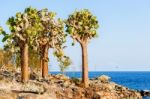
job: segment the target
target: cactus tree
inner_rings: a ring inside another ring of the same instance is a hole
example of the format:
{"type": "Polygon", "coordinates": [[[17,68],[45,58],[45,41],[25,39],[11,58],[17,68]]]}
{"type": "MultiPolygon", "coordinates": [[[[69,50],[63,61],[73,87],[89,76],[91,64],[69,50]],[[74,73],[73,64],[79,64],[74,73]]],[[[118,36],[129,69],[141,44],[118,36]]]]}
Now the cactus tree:
{"type": "MultiPolygon", "coordinates": [[[[65,43],[66,34],[64,32],[64,24],[62,20],[58,19],[55,18],[56,14],[53,12],[49,12],[48,9],[43,9],[38,12],[39,14],[39,16],[41,20],[41,24],[42,24],[44,28],[42,32],[38,35],[37,39],[36,41],[35,39],[36,45],[34,45],[40,48],[41,60],[42,75],[43,79],[44,77],[45,79],[48,74],[48,52],[49,48],[53,48],[56,53],[60,53],[60,51],[62,51],[64,41],[65,43]]],[[[55,53],[54,55],[56,55],[55,53]]]]}
{"type": "Polygon", "coordinates": [[[91,12],[88,11],[90,10],[85,9],[80,11],[75,11],[74,13],[70,15],[68,19],[66,21],[66,25],[67,29],[66,32],[68,32],[74,40],[75,40],[80,43],[82,50],[82,82],[84,86],[84,87],[88,87],[88,62],[87,47],[89,40],[90,40],[96,36],[98,27],[99,27],[97,18],[95,17],[97,16],[93,16],[91,12]]]}
{"type": "Polygon", "coordinates": [[[17,15],[14,17],[12,17],[8,19],[7,23],[11,32],[11,33],[6,35],[5,37],[4,35],[3,41],[8,40],[12,40],[10,41],[15,47],[13,48],[16,48],[16,46],[19,48],[20,52],[21,66],[22,82],[27,82],[29,78],[27,77],[29,76],[28,71],[28,47],[33,44],[33,42],[38,32],[39,34],[40,30],[41,32],[43,28],[40,22],[40,18],[38,16],[38,12],[37,10],[30,7],[28,9],[27,7],[23,13],[19,12],[15,14],[17,15]],[[9,35],[9,39],[7,39],[8,37],[9,35]]]}

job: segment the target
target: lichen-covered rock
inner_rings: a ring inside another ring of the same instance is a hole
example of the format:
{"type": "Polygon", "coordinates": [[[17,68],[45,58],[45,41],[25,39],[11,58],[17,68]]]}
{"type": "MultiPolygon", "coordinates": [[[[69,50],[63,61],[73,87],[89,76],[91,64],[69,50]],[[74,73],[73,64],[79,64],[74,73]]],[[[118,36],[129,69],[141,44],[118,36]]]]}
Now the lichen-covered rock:
{"type": "Polygon", "coordinates": [[[55,78],[61,80],[65,80],[63,81],[69,80],[69,77],[66,76],[62,74],[58,74],[54,76],[55,78]]]}
{"type": "Polygon", "coordinates": [[[22,85],[21,90],[23,92],[37,93],[39,93],[40,94],[45,92],[46,90],[42,84],[35,83],[31,82],[27,83],[26,83],[22,85]]]}
{"type": "Polygon", "coordinates": [[[110,81],[110,77],[105,75],[102,75],[96,79],[100,80],[102,83],[108,83],[110,81]]]}

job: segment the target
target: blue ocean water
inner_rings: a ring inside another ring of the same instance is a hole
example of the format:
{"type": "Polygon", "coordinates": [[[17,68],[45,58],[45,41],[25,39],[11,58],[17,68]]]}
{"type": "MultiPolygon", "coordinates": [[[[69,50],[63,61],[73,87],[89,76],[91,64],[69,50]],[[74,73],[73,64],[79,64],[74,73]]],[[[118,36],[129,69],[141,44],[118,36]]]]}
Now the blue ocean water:
{"type": "MultiPolygon", "coordinates": [[[[89,78],[93,78],[97,77],[101,75],[107,75],[111,77],[111,81],[115,82],[122,85],[132,89],[141,90],[150,90],[150,72],[124,72],[126,71],[120,72],[121,71],[117,72],[89,72],[89,78]]],[[[70,77],[74,77],[81,78],[81,74],[83,73],[80,72],[65,72],[65,76],[66,75],[70,77]]],[[[61,72],[59,72],[50,72],[53,74],[57,74],[61,72]]],[[[143,97],[143,99],[150,99],[150,97],[143,97]]]]}

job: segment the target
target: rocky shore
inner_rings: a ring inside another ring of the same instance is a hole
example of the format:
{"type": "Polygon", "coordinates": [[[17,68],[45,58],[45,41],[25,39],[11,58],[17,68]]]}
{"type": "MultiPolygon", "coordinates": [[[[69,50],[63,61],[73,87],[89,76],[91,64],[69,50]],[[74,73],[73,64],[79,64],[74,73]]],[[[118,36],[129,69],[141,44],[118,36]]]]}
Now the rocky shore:
{"type": "Polygon", "coordinates": [[[142,99],[141,95],[138,91],[132,90],[123,86],[122,86],[110,81],[110,77],[104,75],[100,75],[102,76],[90,80],[89,87],[87,88],[83,88],[80,83],[81,81],[80,79],[74,78],[70,78],[66,76],[60,74],[56,75],[49,75],[46,79],[42,79],[42,78],[39,73],[35,72],[31,73],[29,82],[24,84],[20,82],[21,78],[21,76],[19,72],[9,71],[0,71],[0,99],[142,99]]]}
{"type": "Polygon", "coordinates": [[[149,96],[150,98],[150,90],[141,90],[137,92],[141,93],[141,96],[149,96]]]}

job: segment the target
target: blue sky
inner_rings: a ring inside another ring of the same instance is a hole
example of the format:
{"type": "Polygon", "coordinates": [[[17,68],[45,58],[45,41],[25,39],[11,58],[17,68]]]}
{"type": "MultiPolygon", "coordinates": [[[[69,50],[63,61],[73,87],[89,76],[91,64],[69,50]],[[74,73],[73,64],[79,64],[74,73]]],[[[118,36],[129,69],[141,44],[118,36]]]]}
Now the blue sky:
{"type": "MultiPolygon", "coordinates": [[[[19,11],[23,11],[27,7],[31,6],[38,9],[47,8],[52,11],[56,12],[58,17],[60,17],[64,19],[75,10],[79,10],[84,8],[88,9],[95,15],[96,15],[99,21],[100,25],[98,32],[99,37],[94,39],[89,43],[88,48],[89,70],[92,71],[120,71],[150,71],[150,5],[150,0],[1,0],[0,13],[0,25],[4,27],[7,31],[6,21],[10,16],[15,15],[15,13],[19,11]]],[[[72,65],[67,69],[72,71],[74,70],[77,71],[81,71],[81,51],[80,47],[78,43],[72,47],[71,44],[71,38],[68,37],[68,42],[65,44],[69,47],[65,49],[66,54],[72,59],[72,65]]],[[[50,61],[50,71],[55,70],[59,70],[59,68],[56,59],[52,55],[52,51],[50,48],[50,55],[49,53],[50,61]]],[[[0,48],[4,45],[0,42],[0,48]]],[[[0,40],[3,38],[0,36],[0,40]]]]}

